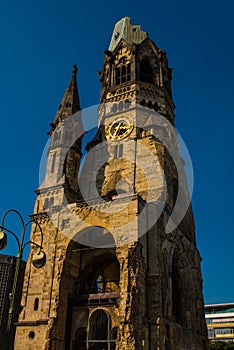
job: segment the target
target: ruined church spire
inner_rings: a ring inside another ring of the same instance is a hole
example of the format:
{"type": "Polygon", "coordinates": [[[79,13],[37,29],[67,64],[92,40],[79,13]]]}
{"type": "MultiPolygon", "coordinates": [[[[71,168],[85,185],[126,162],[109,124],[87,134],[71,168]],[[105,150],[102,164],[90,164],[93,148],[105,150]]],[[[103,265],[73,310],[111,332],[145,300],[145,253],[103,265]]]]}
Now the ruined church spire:
{"type": "Polygon", "coordinates": [[[74,64],[73,67],[72,77],[66,90],[60,104],[55,117],[53,123],[51,123],[51,128],[50,133],[52,133],[59,123],[66,119],[73,114],[77,112],[81,109],[77,84],[77,78],[76,78],[78,70],[77,65],[74,64]]]}

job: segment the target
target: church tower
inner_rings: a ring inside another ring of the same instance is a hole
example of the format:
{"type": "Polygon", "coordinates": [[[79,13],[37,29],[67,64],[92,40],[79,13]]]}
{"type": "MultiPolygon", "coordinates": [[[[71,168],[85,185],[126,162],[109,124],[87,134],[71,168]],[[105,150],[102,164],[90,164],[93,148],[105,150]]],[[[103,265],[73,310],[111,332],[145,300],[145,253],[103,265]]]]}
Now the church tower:
{"type": "MultiPolygon", "coordinates": [[[[208,350],[202,290],[202,281],[200,263],[201,259],[196,244],[194,219],[189,197],[186,177],[183,169],[184,163],[179,153],[178,136],[174,128],[175,119],[171,88],[172,71],[168,65],[166,53],[155,45],[139,25],[132,25],[128,16],[116,23],[108,50],[106,50],[102,69],[99,73],[101,84],[100,104],[98,110],[98,131],[86,147],[81,168],[83,127],[76,78],[76,67],[50,130],[50,141],[45,179],[38,190],[33,218],[40,224],[44,235],[44,250],[48,257],[44,267],[38,270],[30,264],[33,251],[29,255],[24,283],[21,315],[16,329],[15,350],[22,350],[165,350],[208,350]]],[[[36,241],[39,236],[38,228],[33,226],[31,234],[32,240],[36,241]]]]}

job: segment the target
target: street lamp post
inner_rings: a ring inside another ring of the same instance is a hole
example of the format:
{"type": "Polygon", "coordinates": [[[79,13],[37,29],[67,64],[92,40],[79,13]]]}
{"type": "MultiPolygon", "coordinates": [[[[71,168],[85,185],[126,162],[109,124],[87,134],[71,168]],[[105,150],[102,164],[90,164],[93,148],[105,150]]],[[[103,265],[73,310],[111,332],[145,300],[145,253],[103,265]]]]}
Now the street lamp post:
{"type": "Polygon", "coordinates": [[[40,268],[44,266],[46,261],[46,255],[44,251],[42,246],[43,242],[43,233],[41,227],[38,222],[33,219],[29,220],[25,223],[21,214],[17,210],[13,209],[9,209],[3,214],[1,223],[0,228],[0,250],[4,249],[7,244],[7,233],[11,234],[15,239],[17,243],[18,249],[16,260],[15,269],[13,279],[13,284],[11,292],[9,296],[10,300],[8,315],[7,325],[6,344],[5,350],[11,350],[11,338],[13,329],[14,319],[14,315],[16,308],[16,294],[19,276],[20,268],[22,260],[25,247],[30,244],[34,245],[37,248],[33,254],[32,263],[36,268],[40,268]],[[11,211],[17,214],[21,221],[22,227],[21,237],[20,241],[15,233],[4,226],[4,222],[6,217],[11,211]],[[41,238],[41,242],[38,244],[30,240],[25,243],[25,233],[27,228],[31,223],[35,223],[39,227],[41,238]]]}

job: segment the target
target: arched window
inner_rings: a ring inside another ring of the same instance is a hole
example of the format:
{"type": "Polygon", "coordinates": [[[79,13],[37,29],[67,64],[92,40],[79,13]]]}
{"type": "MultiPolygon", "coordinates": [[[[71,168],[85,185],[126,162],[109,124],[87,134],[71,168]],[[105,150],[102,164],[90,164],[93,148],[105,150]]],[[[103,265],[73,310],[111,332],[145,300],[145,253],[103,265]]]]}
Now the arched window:
{"type": "Polygon", "coordinates": [[[52,205],[53,207],[54,201],[54,197],[51,197],[49,201],[50,208],[52,205]]]}
{"type": "Polygon", "coordinates": [[[143,59],[140,64],[140,80],[151,83],[155,82],[153,80],[153,70],[148,60],[149,59],[143,59]]]}
{"type": "Polygon", "coordinates": [[[56,153],[53,153],[52,156],[51,172],[52,174],[54,172],[55,168],[56,157],[56,153]]]}
{"type": "Polygon", "coordinates": [[[47,197],[44,202],[44,208],[45,210],[49,208],[48,207],[49,200],[47,197]]]}
{"type": "Polygon", "coordinates": [[[148,108],[152,109],[152,102],[150,100],[148,103],[148,108]]]}
{"type": "Polygon", "coordinates": [[[76,333],[75,337],[75,341],[73,343],[73,350],[84,350],[88,349],[86,347],[87,337],[87,333],[85,328],[79,328],[76,333]]]}
{"type": "Polygon", "coordinates": [[[131,80],[131,64],[128,62],[126,57],[122,57],[119,61],[119,62],[116,68],[116,85],[122,84],[126,82],[131,80]]]}
{"type": "Polygon", "coordinates": [[[89,340],[91,341],[102,340],[106,340],[108,339],[109,327],[109,316],[105,311],[101,310],[97,310],[95,311],[94,311],[90,318],[89,329],[89,340]]]}
{"type": "Polygon", "coordinates": [[[111,340],[116,341],[118,336],[118,327],[114,327],[113,329],[112,327],[111,334],[111,340]]]}
{"type": "Polygon", "coordinates": [[[93,312],[91,316],[89,321],[88,332],[88,337],[87,335],[87,331],[84,327],[78,329],[75,335],[75,339],[73,342],[72,350],[87,350],[85,349],[94,350],[116,350],[116,343],[118,335],[118,327],[113,327],[111,330],[111,319],[109,313],[101,309],[98,309],[93,312]]]}
{"type": "Polygon", "coordinates": [[[122,71],[121,74],[122,72],[121,76],[122,74],[121,79],[122,77],[121,81],[122,79],[121,83],[125,83],[126,81],[126,65],[123,65],[122,67],[122,71]]]}
{"type": "Polygon", "coordinates": [[[87,348],[90,350],[114,350],[116,346],[117,335],[118,331],[117,327],[114,327],[111,331],[111,319],[109,314],[105,310],[99,309],[93,312],[90,318],[89,325],[89,334],[87,348]]]}

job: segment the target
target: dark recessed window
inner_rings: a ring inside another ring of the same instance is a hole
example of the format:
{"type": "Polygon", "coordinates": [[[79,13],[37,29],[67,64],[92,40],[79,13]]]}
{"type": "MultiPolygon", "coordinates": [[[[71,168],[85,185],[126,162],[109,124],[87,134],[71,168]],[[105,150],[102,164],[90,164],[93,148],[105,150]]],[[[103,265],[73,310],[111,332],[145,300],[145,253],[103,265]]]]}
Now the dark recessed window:
{"type": "Polygon", "coordinates": [[[151,83],[153,83],[153,70],[148,60],[149,59],[143,59],[140,64],[140,80],[151,83]]]}
{"type": "Polygon", "coordinates": [[[34,311],[37,311],[39,307],[39,298],[35,298],[34,305],[34,311]]]}
{"type": "Polygon", "coordinates": [[[111,330],[111,340],[117,340],[118,333],[118,329],[119,328],[115,327],[111,330]]]}
{"type": "Polygon", "coordinates": [[[28,337],[29,335],[29,339],[34,339],[35,337],[35,332],[34,331],[30,331],[28,337]]]}
{"type": "Polygon", "coordinates": [[[85,328],[79,328],[76,333],[75,338],[75,340],[73,344],[74,348],[75,349],[84,350],[88,349],[86,348],[87,334],[87,333],[85,328]]]}
{"type": "Polygon", "coordinates": [[[155,111],[158,111],[159,109],[159,107],[157,103],[154,103],[154,107],[153,107],[155,111]]]}
{"type": "Polygon", "coordinates": [[[148,108],[152,109],[152,102],[150,100],[148,103],[148,108]]]}
{"type": "Polygon", "coordinates": [[[106,312],[102,310],[97,310],[95,311],[94,311],[90,319],[90,334],[89,339],[92,340],[107,340],[108,338],[108,331],[109,321],[108,316],[106,312]]]}
{"type": "Polygon", "coordinates": [[[118,330],[117,326],[111,329],[111,319],[109,313],[101,309],[97,309],[99,310],[94,311],[91,316],[89,322],[88,333],[85,328],[79,328],[75,335],[75,339],[73,342],[73,349],[86,350],[86,349],[93,350],[115,350],[116,346],[116,342],[118,335],[118,330]]]}

